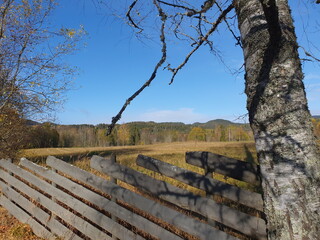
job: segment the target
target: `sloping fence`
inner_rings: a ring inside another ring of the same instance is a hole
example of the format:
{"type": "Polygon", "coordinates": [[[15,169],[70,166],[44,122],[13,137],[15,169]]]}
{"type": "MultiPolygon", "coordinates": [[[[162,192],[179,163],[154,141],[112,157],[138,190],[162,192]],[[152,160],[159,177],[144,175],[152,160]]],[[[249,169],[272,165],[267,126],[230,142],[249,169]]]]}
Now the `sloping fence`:
{"type": "Polygon", "coordinates": [[[261,194],[243,189],[216,179],[211,176],[216,173],[242,181],[256,186],[260,184],[257,174],[257,165],[206,152],[186,152],[186,162],[190,164],[204,169],[204,175],[169,164],[150,157],[139,155],[136,161],[137,165],[169,179],[189,185],[205,192],[205,196],[201,196],[166,181],[162,181],[143,173],[117,163],[114,156],[108,159],[98,156],[92,156],[90,163],[91,168],[100,171],[96,174],[83,170],[63,161],[51,156],[47,158],[45,167],[33,163],[26,159],[21,159],[18,166],[6,160],[0,160],[0,187],[2,194],[0,198],[0,204],[19,220],[30,225],[35,234],[46,239],[100,239],[215,239],[219,240],[244,239],[266,239],[266,225],[262,217],[263,204],[261,194]],[[108,180],[104,174],[109,175],[108,180]]]}

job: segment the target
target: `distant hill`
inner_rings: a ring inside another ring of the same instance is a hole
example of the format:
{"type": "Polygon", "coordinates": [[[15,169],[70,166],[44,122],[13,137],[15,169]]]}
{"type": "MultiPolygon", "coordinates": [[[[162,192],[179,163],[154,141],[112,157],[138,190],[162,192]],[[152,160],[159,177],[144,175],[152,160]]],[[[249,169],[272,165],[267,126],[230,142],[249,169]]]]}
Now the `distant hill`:
{"type": "MultiPolygon", "coordinates": [[[[182,122],[159,122],[161,123],[151,121],[145,122],[144,121],[130,122],[129,122],[125,124],[132,125],[133,125],[139,128],[151,127],[155,127],[155,126],[166,129],[185,129],[183,130],[189,129],[193,127],[200,127],[206,129],[214,129],[219,126],[241,126],[246,128],[250,128],[249,124],[247,123],[236,123],[228,120],[222,119],[216,119],[203,123],[197,122],[190,124],[186,124],[182,122]]],[[[89,124],[68,124],[70,125],[57,124],[49,122],[51,124],[49,125],[64,126],[85,127],[107,128],[109,124],[99,124],[95,125],[89,124]]],[[[31,120],[26,120],[27,125],[30,126],[39,125],[44,124],[31,120]]],[[[315,115],[311,118],[320,119],[320,115],[315,115]]]]}
{"type": "MultiPolygon", "coordinates": [[[[249,124],[237,123],[222,119],[216,119],[203,123],[198,122],[191,124],[187,124],[180,122],[162,122],[158,123],[151,121],[145,122],[141,121],[124,123],[116,125],[114,131],[108,136],[105,135],[108,124],[100,124],[96,125],[88,124],[82,124],[64,125],[48,123],[41,123],[27,119],[27,123],[32,131],[32,137],[28,147],[79,147],[112,146],[135,145],[143,145],[147,144],[194,141],[219,142],[234,141],[250,141],[254,140],[252,131],[249,124]],[[44,125],[46,127],[40,127],[44,125]]],[[[320,119],[320,115],[312,116],[317,119],[313,124],[319,124],[320,119]]],[[[318,139],[320,132],[318,130],[318,139]]]]}
{"type": "Polygon", "coordinates": [[[180,122],[162,122],[158,123],[151,121],[144,122],[140,121],[117,124],[109,137],[105,135],[108,124],[99,124],[95,125],[89,124],[79,124],[65,125],[55,124],[48,122],[40,123],[29,119],[27,122],[31,130],[29,147],[85,147],[108,146],[141,145],[158,143],[162,143],[194,141],[218,142],[235,141],[249,141],[253,140],[252,132],[248,124],[235,123],[224,119],[217,119],[202,123],[187,124],[180,122]],[[198,129],[197,127],[203,128],[198,129]]]}
{"type": "Polygon", "coordinates": [[[215,119],[204,123],[196,122],[192,124],[187,124],[180,122],[165,122],[157,123],[152,121],[148,122],[143,122],[141,121],[137,122],[133,122],[125,123],[128,125],[137,127],[138,129],[145,128],[153,128],[171,130],[185,131],[189,131],[194,127],[200,127],[204,129],[214,129],[220,126],[241,126],[246,128],[248,124],[235,123],[228,120],[220,119],[215,119]]]}
{"type": "Polygon", "coordinates": [[[211,120],[205,123],[196,123],[192,124],[192,125],[203,128],[208,129],[213,129],[217,127],[218,126],[223,125],[221,126],[237,125],[241,125],[243,124],[235,123],[234,123],[228,120],[221,119],[217,119],[215,120],[211,120]]]}
{"type": "MultiPolygon", "coordinates": [[[[246,129],[250,128],[249,124],[237,123],[228,120],[220,119],[216,119],[203,123],[197,122],[190,124],[186,124],[182,122],[160,122],[146,121],[148,122],[140,121],[124,123],[127,125],[132,126],[138,129],[149,128],[161,130],[175,130],[179,131],[186,132],[190,131],[193,127],[200,127],[204,129],[214,129],[220,126],[225,126],[223,127],[232,126],[240,126],[246,129]]],[[[46,122],[42,123],[31,120],[26,120],[27,126],[33,126],[42,125],[47,123],[53,126],[67,127],[80,128],[91,128],[106,129],[109,124],[99,124],[95,125],[91,124],[67,124],[69,125],[50,123],[52,122],[46,122]]],[[[314,117],[320,118],[320,116],[316,116],[314,117]]],[[[123,124],[117,124],[118,126],[123,124]]]]}
{"type": "Polygon", "coordinates": [[[26,120],[26,125],[29,126],[40,125],[41,123],[31,120],[26,120]]]}
{"type": "MultiPolygon", "coordinates": [[[[228,120],[220,119],[216,119],[203,123],[197,122],[190,124],[186,124],[182,122],[160,122],[160,123],[152,121],[146,121],[148,122],[141,121],[131,122],[125,123],[126,125],[133,126],[139,129],[146,128],[153,128],[171,130],[189,131],[191,128],[196,127],[200,127],[206,129],[214,129],[219,126],[240,126],[245,127],[249,126],[248,124],[236,123],[233,122],[228,120]]],[[[51,125],[62,126],[68,127],[67,126],[79,128],[79,127],[106,128],[108,127],[108,124],[99,124],[95,125],[87,124],[73,124],[67,125],[53,124],[51,125]]],[[[28,120],[26,120],[28,121],[28,125],[37,125],[42,124],[34,121],[28,120]]],[[[119,125],[123,125],[121,124],[116,124],[119,125]]]]}

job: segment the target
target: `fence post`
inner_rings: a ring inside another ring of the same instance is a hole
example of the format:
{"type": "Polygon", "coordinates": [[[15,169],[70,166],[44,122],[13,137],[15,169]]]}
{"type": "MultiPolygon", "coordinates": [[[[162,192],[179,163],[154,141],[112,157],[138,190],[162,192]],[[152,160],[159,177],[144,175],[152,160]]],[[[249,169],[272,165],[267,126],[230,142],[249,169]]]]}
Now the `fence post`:
{"type": "MultiPolygon", "coordinates": [[[[112,163],[116,163],[116,155],[112,153],[110,159],[112,163]]],[[[113,177],[110,177],[110,181],[113,183],[117,184],[117,179],[113,177]]],[[[111,201],[115,203],[117,203],[117,200],[115,196],[111,195],[111,201]]],[[[116,222],[117,222],[117,218],[116,216],[112,214],[111,217],[112,220],[116,222]]],[[[119,239],[116,236],[112,235],[113,240],[114,239],[119,239]]]]}

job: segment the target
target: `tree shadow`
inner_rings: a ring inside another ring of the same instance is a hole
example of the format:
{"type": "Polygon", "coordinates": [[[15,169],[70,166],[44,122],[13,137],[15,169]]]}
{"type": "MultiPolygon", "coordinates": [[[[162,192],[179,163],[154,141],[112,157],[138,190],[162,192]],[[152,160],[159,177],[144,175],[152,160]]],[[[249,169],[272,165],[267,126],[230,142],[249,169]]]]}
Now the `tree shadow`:
{"type": "MultiPolygon", "coordinates": [[[[165,181],[158,180],[129,168],[116,163],[112,163],[107,159],[102,159],[96,156],[91,159],[91,166],[95,169],[103,172],[110,176],[125,182],[139,189],[139,191],[145,192],[192,212],[196,212],[206,218],[212,219],[216,222],[223,225],[227,228],[236,230],[252,236],[258,236],[263,238],[265,230],[265,225],[264,220],[256,218],[218,202],[217,202],[210,198],[206,198],[175,186],[165,181]]],[[[210,179],[190,171],[184,171],[180,172],[178,167],[172,166],[172,174],[168,177],[176,178],[180,180],[183,179],[189,183],[193,183],[194,186],[201,186],[202,189],[209,191],[214,191],[216,194],[223,193],[230,190],[230,185],[224,183],[220,183],[214,179],[210,179]]],[[[155,163],[155,161],[150,161],[147,169],[151,169],[161,174],[165,175],[163,166],[155,163]]],[[[241,188],[234,190],[235,198],[240,197],[241,188]]],[[[161,162],[166,166],[168,166],[168,163],[161,162]]]]}

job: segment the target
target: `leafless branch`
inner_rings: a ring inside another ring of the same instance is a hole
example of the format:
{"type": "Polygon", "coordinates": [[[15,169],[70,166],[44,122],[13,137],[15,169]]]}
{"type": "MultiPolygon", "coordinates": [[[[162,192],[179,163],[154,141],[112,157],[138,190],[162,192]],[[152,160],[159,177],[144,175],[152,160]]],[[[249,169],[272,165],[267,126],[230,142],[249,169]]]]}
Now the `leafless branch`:
{"type": "MultiPolygon", "coordinates": [[[[163,0],[153,0],[153,3],[156,7],[161,20],[160,37],[160,42],[162,46],[162,55],[155,67],[148,80],[135,92],[127,99],[120,110],[117,115],[113,117],[110,125],[107,130],[107,135],[110,135],[114,127],[121,118],[123,113],[131,102],[147,87],[148,87],[155,78],[159,68],[165,63],[167,56],[166,34],[165,30],[168,18],[172,20],[172,30],[174,35],[179,39],[179,35],[184,37],[188,40],[192,41],[191,47],[194,47],[187,55],[182,63],[176,68],[171,68],[169,63],[165,68],[172,72],[172,77],[170,83],[171,84],[177,74],[187,63],[192,55],[203,45],[208,44],[213,52],[213,45],[209,38],[213,32],[215,32],[221,22],[225,21],[226,16],[233,8],[233,4],[231,4],[223,10],[220,13],[217,17],[215,22],[208,21],[204,15],[217,1],[211,0],[204,1],[200,11],[189,7],[173,3],[169,3],[163,0]],[[195,25],[189,25],[189,28],[196,30],[196,37],[188,32],[184,32],[180,31],[185,17],[190,17],[193,19],[199,19],[195,25]],[[162,7],[163,5],[173,8],[183,9],[187,13],[181,13],[177,12],[172,15],[166,13],[162,7]],[[206,31],[206,25],[210,27],[206,31]]],[[[129,25],[135,28],[141,29],[133,20],[130,16],[131,12],[138,0],[133,1],[128,10],[126,16],[129,20],[129,25]]]]}
{"type": "Polygon", "coordinates": [[[245,123],[247,123],[248,119],[247,121],[249,114],[247,113],[245,114],[243,114],[239,116],[235,119],[234,118],[233,122],[236,122],[240,120],[241,121],[245,123]]]}
{"type": "Polygon", "coordinates": [[[217,1],[213,0],[207,0],[201,5],[201,9],[199,10],[182,5],[171,3],[165,2],[167,1],[157,0],[158,2],[163,4],[169,6],[176,8],[180,8],[186,10],[186,12],[185,13],[181,13],[179,14],[185,15],[189,17],[192,17],[198,14],[206,13],[209,9],[210,10],[215,3],[217,1]]]}
{"type": "Polygon", "coordinates": [[[176,68],[171,70],[173,73],[171,80],[169,84],[172,84],[177,73],[186,65],[190,58],[200,47],[203,43],[207,42],[208,39],[210,35],[214,32],[225,17],[233,8],[233,4],[230,4],[220,15],[216,21],[206,34],[206,35],[199,40],[196,46],[196,47],[193,48],[186,57],[184,61],[176,68]]]}
{"type": "Polygon", "coordinates": [[[167,46],[166,47],[165,32],[165,26],[167,18],[166,14],[163,11],[158,4],[156,0],[153,1],[153,2],[157,8],[162,21],[161,30],[160,40],[162,45],[162,55],[160,59],[156,65],[148,81],[145,82],[132,96],[128,98],[117,115],[116,116],[112,118],[112,122],[111,123],[108,127],[106,135],[110,135],[115,125],[121,118],[123,113],[127,107],[131,102],[133,100],[147,87],[150,86],[151,83],[155,78],[158,70],[163,64],[166,60],[167,46]]]}
{"type": "Polygon", "coordinates": [[[188,11],[193,12],[195,12],[195,10],[191,8],[181,5],[169,3],[161,0],[157,0],[158,2],[169,6],[177,8],[181,8],[188,11]]]}
{"type": "Polygon", "coordinates": [[[130,23],[129,25],[133,26],[135,28],[139,29],[141,33],[144,30],[138,26],[133,20],[130,13],[131,13],[131,12],[135,5],[138,1],[139,0],[134,0],[131,5],[130,5],[128,10],[126,14],[126,16],[128,19],[130,23]]]}
{"type": "MultiPolygon", "coordinates": [[[[306,56],[307,56],[313,59],[313,61],[317,61],[320,62],[320,59],[316,57],[305,49],[304,47],[300,46],[299,46],[304,52],[306,56]]],[[[309,61],[311,60],[309,59],[307,60],[309,61]]],[[[308,59],[304,59],[306,60],[308,59]]]]}
{"type": "Polygon", "coordinates": [[[202,19],[201,15],[200,15],[198,23],[198,31],[201,38],[204,36],[202,30],[202,19]]]}
{"type": "MultiPolygon", "coordinates": [[[[192,46],[197,43],[197,40],[195,39],[191,36],[183,32],[177,31],[177,33],[188,38],[189,39],[193,42],[191,45],[192,46]]],[[[181,40],[178,36],[177,38],[181,40]]]]}
{"type": "Polygon", "coordinates": [[[200,11],[195,11],[195,10],[187,12],[187,14],[186,15],[190,17],[195,15],[198,14],[205,13],[210,9],[211,9],[213,5],[214,5],[216,1],[214,0],[207,0],[202,4],[201,9],[200,11]]]}
{"type": "MultiPolygon", "coordinates": [[[[236,41],[236,45],[238,45],[242,48],[241,40],[240,36],[236,36],[236,35],[232,29],[228,21],[224,18],[224,22],[226,23],[228,29],[232,35],[235,39],[236,41]]],[[[216,4],[219,9],[221,13],[222,12],[223,12],[222,8],[221,7],[217,2],[216,4]]]]}

